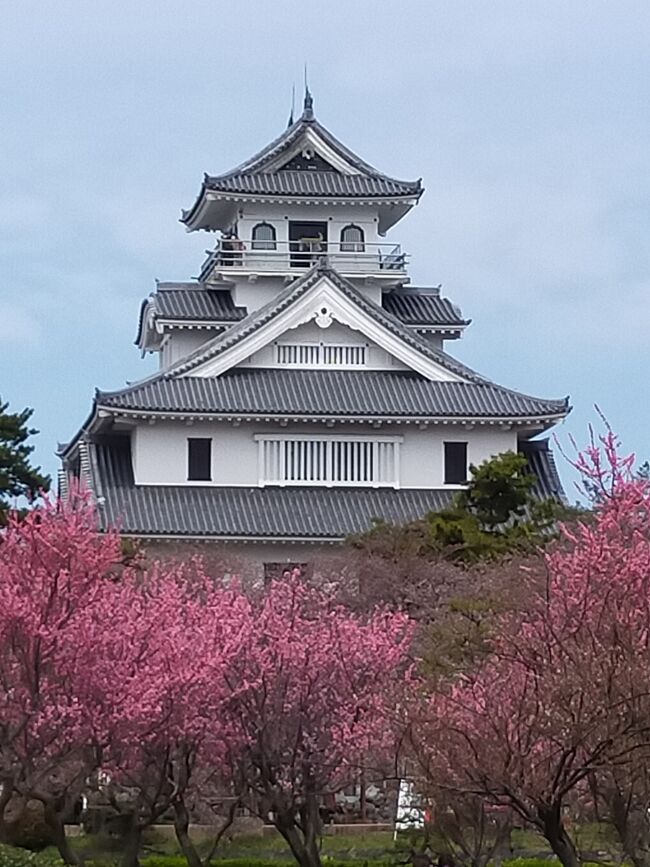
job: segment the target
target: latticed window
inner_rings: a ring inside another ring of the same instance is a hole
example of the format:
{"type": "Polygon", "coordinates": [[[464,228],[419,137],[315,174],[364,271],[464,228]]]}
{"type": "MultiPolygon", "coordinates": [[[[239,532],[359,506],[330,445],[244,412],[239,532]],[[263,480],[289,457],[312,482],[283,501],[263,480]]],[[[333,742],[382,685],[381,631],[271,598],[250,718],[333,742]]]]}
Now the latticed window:
{"type": "Polygon", "coordinates": [[[349,367],[364,366],[366,362],[366,346],[362,345],[332,344],[276,344],[276,363],[283,365],[289,365],[310,367],[349,367]]]}
{"type": "Polygon", "coordinates": [[[278,344],[276,347],[276,360],[278,364],[286,365],[309,366],[317,366],[320,362],[320,344],[278,344]]]}
{"type": "Polygon", "coordinates": [[[361,227],[354,225],[345,226],[341,231],[341,241],[340,248],[341,252],[364,252],[365,247],[364,242],[364,233],[361,227]]]}
{"type": "Polygon", "coordinates": [[[260,485],[364,486],[369,487],[380,486],[397,487],[399,482],[399,449],[400,437],[362,437],[310,436],[258,435],[258,440],[260,485]]]}
{"type": "Polygon", "coordinates": [[[252,250],[276,250],[276,232],[274,227],[268,223],[260,223],[253,228],[252,233],[252,250]]]}

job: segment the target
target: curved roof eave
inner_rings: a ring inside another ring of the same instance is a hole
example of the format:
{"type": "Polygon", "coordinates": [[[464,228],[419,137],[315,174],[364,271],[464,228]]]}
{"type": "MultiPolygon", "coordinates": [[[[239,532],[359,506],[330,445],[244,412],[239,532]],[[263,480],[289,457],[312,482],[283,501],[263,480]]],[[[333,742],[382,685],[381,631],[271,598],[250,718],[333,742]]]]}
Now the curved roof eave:
{"type": "MultiPolygon", "coordinates": [[[[146,383],[182,376],[249,336],[289,306],[318,280],[320,276],[326,275],[343,292],[353,299],[364,311],[427,357],[454,373],[474,383],[496,386],[502,391],[526,399],[536,401],[540,399],[522,392],[498,385],[441,350],[434,348],[392,314],[384,310],[359,293],[353,285],[325,263],[317,263],[308,272],[288,286],[280,294],[258,310],[254,311],[227,330],[168,367],[122,389],[111,392],[97,392],[99,400],[134,390],[146,383]]],[[[556,414],[563,418],[570,410],[569,397],[560,400],[549,401],[540,417],[556,414]]]]}
{"type": "Polygon", "coordinates": [[[103,394],[96,388],[92,403],[90,412],[80,428],[68,442],[60,445],[57,451],[57,456],[63,459],[73,453],[79,442],[82,438],[89,430],[92,424],[98,415],[99,405],[99,397],[103,394]]]}
{"type": "Polygon", "coordinates": [[[144,331],[145,313],[147,308],[154,300],[154,294],[152,293],[141,302],[139,314],[137,332],[134,344],[142,349],[142,342],[144,335],[144,331]]]}
{"type": "Polygon", "coordinates": [[[390,177],[362,159],[341,142],[328,130],[317,121],[310,112],[304,112],[302,116],[279,136],[247,160],[224,173],[212,176],[205,173],[202,185],[194,204],[188,209],[182,210],[180,221],[189,226],[203,202],[205,194],[210,185],[239,174],[251,174],[258,173],[290,147],[305,133],[309,130],[316,133],[323,141],[328,146],[360,173],[379,180],[389,181],[413,189],[412,195],[418,201],[424,190],[421,185],[421,179],[414,181],[406,181],[390,177]]]}
{"type": "Polygon", "coordinates": [[[340,141],[325,127],[313,117],[307,116],[303,113],[301,117],[274,140],[251,157],[229,171],[218,176],[223,177],[233,174],[258,171],[281,155],[283,151],[287,150],[305,133],[309,130],[313,132],[318,136],[341,157],[362,172],[377,177],[389,178],[384,174],[364,160],[340,141]]]}

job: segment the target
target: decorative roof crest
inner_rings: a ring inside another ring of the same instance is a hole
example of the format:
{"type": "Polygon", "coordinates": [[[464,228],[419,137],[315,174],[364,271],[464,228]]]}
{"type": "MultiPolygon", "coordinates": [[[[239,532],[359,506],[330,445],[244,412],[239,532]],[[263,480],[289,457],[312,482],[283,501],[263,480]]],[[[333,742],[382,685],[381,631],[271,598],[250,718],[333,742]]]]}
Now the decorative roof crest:
{"type": "Polygon", "coordinates": [[[314,120],[313,103],[313,98],[309,89],[307,71],[307,64],[305,64],[304,71],[305,90],[302,120],[314,120]]]}

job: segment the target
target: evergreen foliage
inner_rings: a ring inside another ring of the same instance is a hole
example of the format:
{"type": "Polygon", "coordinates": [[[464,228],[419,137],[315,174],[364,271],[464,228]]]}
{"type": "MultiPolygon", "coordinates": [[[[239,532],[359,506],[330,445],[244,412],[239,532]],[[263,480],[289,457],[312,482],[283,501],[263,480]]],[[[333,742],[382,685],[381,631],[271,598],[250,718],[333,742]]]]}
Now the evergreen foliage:
{"type": "Polygon", "coordinates": [[[33,445],[28,444],[28,439],[39,432],[27,425],[34,411],[28,408],[16,413],[8,412],[9,404],[0,400],[0,525],[4,524],[13,498],[24,496],[33,499],[39,492],[49,490],[50,478],[42,473],[40,467],[34,467],[29,460],[34,449],[33,445]]]}
{"type": "Polygon", "coordinates": [[[489,560],[516,553],[526,553],[543,544],[553,537],[553,528],[559,519],[569,517],[572,511],[556,500],[539,501],[533,493],[536,478],[527,471],[527,460],[525,455],[505,452],[478,466],[470,466],[471,477],[466,489],[459,492],[448,507],[428,514],[425,518],[399,526],[379,522],[369,531],[350,540],[353,547],[375,554],[384,552],[393,558],[402,552],[427,558],[443,558],[457,563],[468,564],[489,560]]]}

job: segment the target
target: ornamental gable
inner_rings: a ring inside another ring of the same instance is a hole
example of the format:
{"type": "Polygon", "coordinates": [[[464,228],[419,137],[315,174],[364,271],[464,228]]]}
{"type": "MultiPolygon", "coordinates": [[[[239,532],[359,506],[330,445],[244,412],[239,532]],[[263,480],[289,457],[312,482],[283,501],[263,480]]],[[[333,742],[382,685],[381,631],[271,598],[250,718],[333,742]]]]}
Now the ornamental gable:
{"type": "Polygon", "coordinates": [[[409,370],[407,365],[376,342],[371,340],[361,331],[334,320],[325,330],[313,320],[285,332],[237,366],[255,368],[338,370],[409,370]]]}
{"type": "Polygon", "coordinates": [[[229,369],[245,362],[266,347],[285,339],[285,335],[300,326],[308,324],[323,332],[323,342],[329,342],[325,336],[332,325],[343,326],[359,335],[358,339],[373,344],[407,368],[435,381],[464,381],[462,366],[444,363],[443,355],[431,349],[425,342],[384,312],[379,306],[368,300],[350,283],[344,280],[326,265],[318,265],[302,279],[291,285],[266,306],[253,313],[170,370],[168,375],[203,377],[217,376],[229,369]]]}

